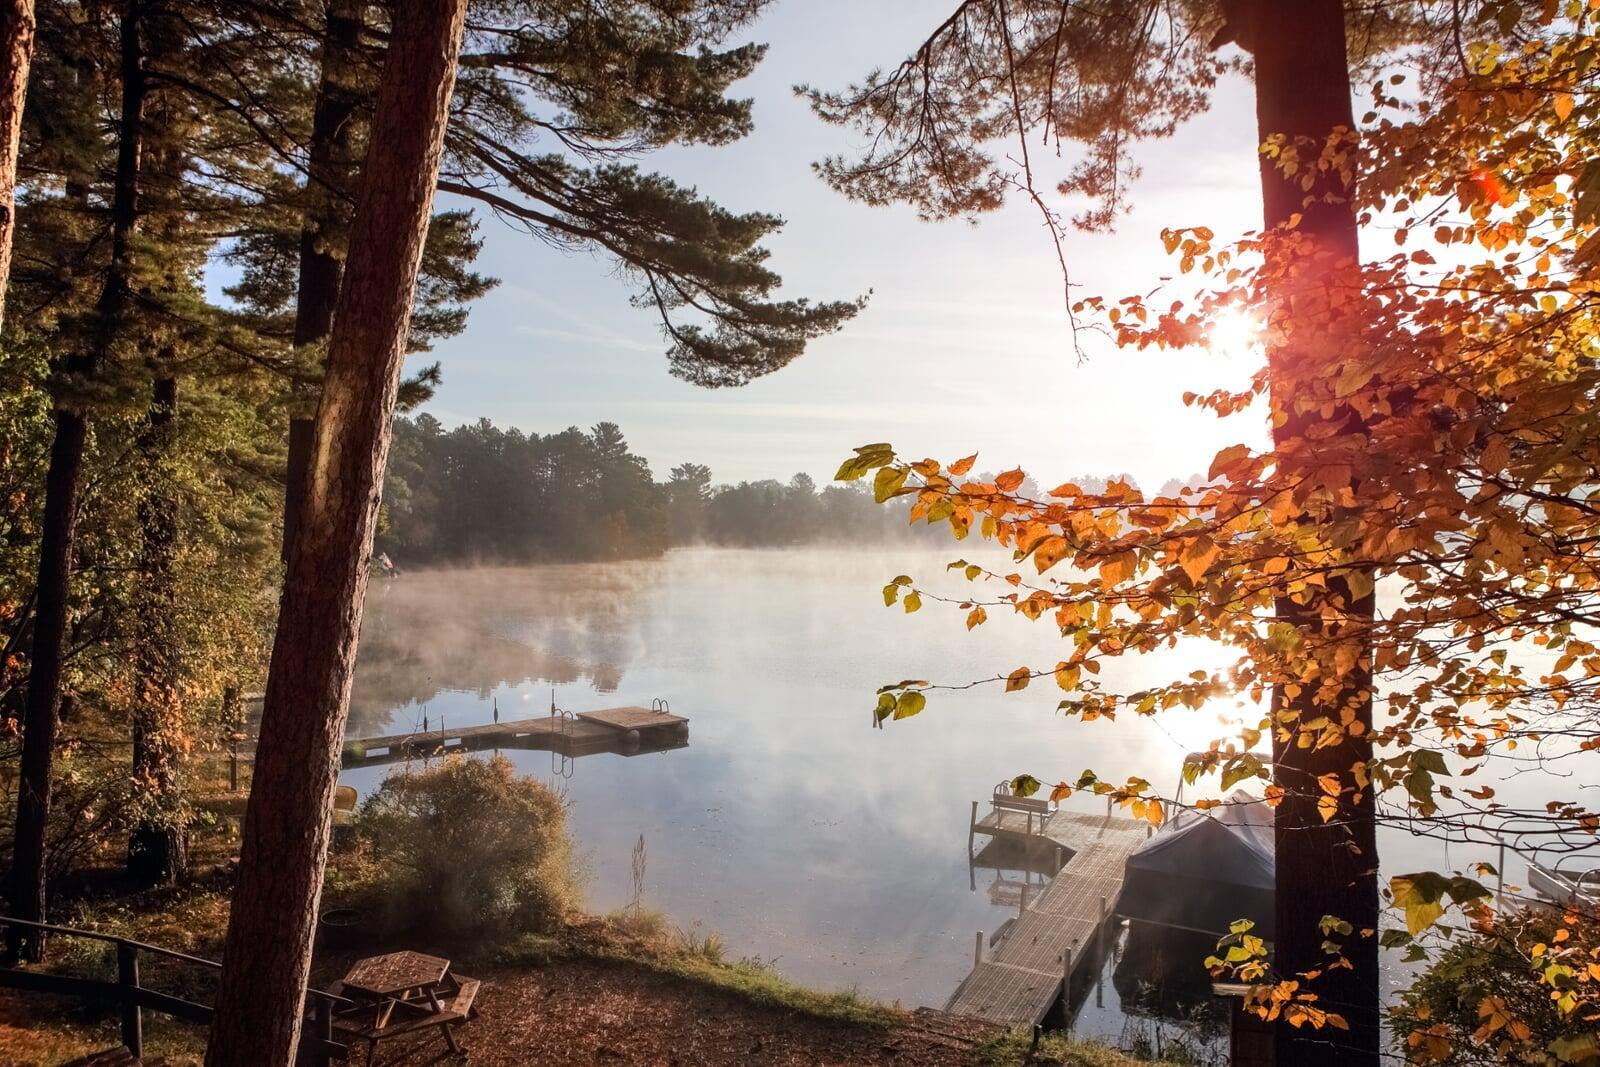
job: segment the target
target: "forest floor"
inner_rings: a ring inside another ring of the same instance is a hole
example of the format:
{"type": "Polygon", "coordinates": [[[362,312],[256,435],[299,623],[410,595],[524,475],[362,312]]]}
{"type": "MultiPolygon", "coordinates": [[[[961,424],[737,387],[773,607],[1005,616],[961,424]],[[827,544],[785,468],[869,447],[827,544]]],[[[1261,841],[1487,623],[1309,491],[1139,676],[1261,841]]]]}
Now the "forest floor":
{"type": "MultiPolygon", "coordinates": [[[[766,966],[723,960],[715,944],[664,941],[653,924],[614,918],[578,920],[556,937],[528,937],[475,959],[455,951],[458,969],[485,982],[477,1002],[481,1015],[458,1031],[472,1067],[595,1065],[903,1065],[907,1067],[1000,1067],[1013,1064],[1058,1064],[1067,1067],[1141,1067],[1144,1063],[1103,1047],[1048,1038],[1031,1054],[1027,1042],[980,1022],[924,1011],[903,1011],[848,993],[822,993],[789,984],[766,966]]],[[[52,998],[0,989],[0,1066],[52,1067],[119,1045],[115,1014],[108,1008],[93,1010],[52,998]]],[[[100,917],[95,926],[214,958],[227,897],[213,890],[170,901],[155,929],[143,919],[145,909],[100,917]]],[[[201,1063],[203,1034],[198,1029],[146,1013],[146,1054],[174,1067],[201,1063]]],[[[436,1032],[385,1042],[375,1061],[384,1067],[456,1063],[436,1032]]],[[[319,955],[313,971],[318,982],[336,977],[354,956],[401,946],[371,945],[319,955]]],[[[106,961],[57,945],[58,967],[79,972],[104,968],[106,961]]],[[[203,997],[193,977],[157,972],[147,983],[203,997]]],[[[445,950],[412,940],[404,947],[445,950]]]]}

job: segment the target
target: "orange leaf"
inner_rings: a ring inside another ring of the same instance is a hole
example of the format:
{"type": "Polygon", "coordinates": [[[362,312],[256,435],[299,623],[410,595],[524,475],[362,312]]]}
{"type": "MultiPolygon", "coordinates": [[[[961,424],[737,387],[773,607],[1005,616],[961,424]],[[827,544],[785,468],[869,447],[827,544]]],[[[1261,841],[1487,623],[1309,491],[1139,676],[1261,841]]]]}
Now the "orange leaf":
{"type": "Polygon", "coordinates": [[[949,466],[948,470],[951,475],[960,476],[967,474],[972,468],[977,458],[977,454],[973,454],[965,458],[957,461],[949,466]]]}

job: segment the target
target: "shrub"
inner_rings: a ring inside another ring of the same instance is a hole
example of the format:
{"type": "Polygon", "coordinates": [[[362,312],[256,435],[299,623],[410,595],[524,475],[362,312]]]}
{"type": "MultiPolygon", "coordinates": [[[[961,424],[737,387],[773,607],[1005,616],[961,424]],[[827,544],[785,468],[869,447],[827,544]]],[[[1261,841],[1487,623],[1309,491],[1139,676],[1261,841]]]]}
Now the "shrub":
{"type": "Polygon", "coordinates": [[[1410,1063],[1465,1067],[1489,1063],[1538,1067],[1560,1064],[1600,1067],[1600,1041],[1596,1040],[1597,1016],[1592,994],[1594,974],[1583,969],[1600,955],[1600,923],[1589,917],[1537,906],[1501,915],[1493,926],[1486,926],[1448,947],[1411,985],[1391,1011],[1390,1028],[1398,1051],[1410,1063]],[[1570,966],[1557,958],[1568,953],[1578,962],[1570,966]]]}
{"type": "Polygon", "coordinates": [[[516,776],[510,761],[498,756],[488,761],[455,757],[433,768],[393,775],[363,804],[356,821],[357,831],[370,850],[373,884],[390,927],[422,928],[447,936],[495,934],[498,939],[555,928],[575,898],[564,801],[537,780],[516,776]]]}

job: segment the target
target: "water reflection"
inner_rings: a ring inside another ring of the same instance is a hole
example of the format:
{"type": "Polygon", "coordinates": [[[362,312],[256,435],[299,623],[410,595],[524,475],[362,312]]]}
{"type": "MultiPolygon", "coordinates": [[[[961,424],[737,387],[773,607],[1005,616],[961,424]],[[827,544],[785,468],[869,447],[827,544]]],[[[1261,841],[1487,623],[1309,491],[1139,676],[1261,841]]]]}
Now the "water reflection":
{"type": "MultiPolygon", "coordinates": [[[[1057,635],[1044,626],[989,626],[968,634],[959,616],[885,611],[879,591],[886,577],[908,572],[954,594],[967,583],[943,572],[948,554],[916,548],[859,553],[693,550],[654,563],[414,573],[372,590],[358,666],[356,733],[392,732],[444,716],[451,725],[491,721],[496,702],[503,717],[526,718],[557,704],[578,711],[666,698],[693,723],[693,745],[675,752],[582,760],[569,780],[554,777],[547,752],[509,752],[521,771],[554,781],[571,799],[571,825],[592,873],[586,896],[595,911],[623,906],[631,896],[631,855],[641,833],[650,844],[643,899],[685,928],[696,922],[722,935],[736,954],[773,959],[794,980],[916,1004],[942,1004],[970,962],[972,930],[995,928],[987,899],[968,892],[965,856],[949,846],[967,833],[969,799],[1024,768],[1054,773],[1087,765],[1119,777],[1172,765],[1185,748],[1149,721],[1083,725],[1062,720],[1048,701],[1005,695],[995,686],[934,699],[921,717],[878,731],[867,727],[876,686],[903,677],[975,678],[993,674],[998,664],[1059,659],[1057,635]]],[[[382,781],[383,767],[347,770],[342,780],[366,792],[382,781]]],[[[1216,729],[1210,718],[1191,731],[1202,738],[1216,729]]]]}
{"type": "MultiPolygon", "coordinates": [[[[941,1005],[971,967],[974,931],[992,931],[1013,915],[1030,864],[970,867],[965,853],[971,798],[989,796],[996,781],[1025,771],[1053,781],[1092,767],[1108,781],[1136,774],[1170,786],[1184,755],[1219,734],[1223,708],[1085,723],[1056,714],[1057,695],[1042,685],[1008,696],[996,685],[934,696],[921,716],[877,730],[867,728],[876,686],[905,677],[965,682],[1024,664],[1052,664],[1061,658],[1060,637],[1050,626],[996,619],[968,633],[960,617],[929,605],[914,615],[884,609],[879,589],[894,574],[911,574],[928,589],[959,600],[971,586],[943,566],[956,554],[1005,568],[966,543],[945,553],[918,547],[870,551],[680,551],[650,563],[412,573],[371,590],[358,666],[352,732],[378,733],[420,725],[423,713],[464,724],[538,715],[552,702],[578,711],[666,699],[693,723],[693,745],[677,752],[585,758],[567,780],[553,774],[548,752],[509,752],[521,770],[559,784],[572,803],[570,823],[591,872],[587,902],[597,912],[629,903],[632,853],[641,834],[649,844],[642,899],[681,926],[718,931],[736,955],[760,955],[797,981],[920,1005],[941,1005]]],[[[1139,678],[1219,666],[1226,657],[1197,645],[1150,660],[1108,663],[1102,676],[1108,686],[1137,688],[1139,678]]],[[[1113,974],[1089,986],[1076,1026],[1118,1041],[1125,1023],[1156,1018],[1123,1013],[1113,974]]],[[[1435,862],[1459,868],[1494,851],[1455,853],[1404,837],[1395,852],[1409,868],[1435,862]]],[[[342,780],[365,792],[379,784],[383,767],[348,770],[342,780]]]]}
{"type": "Polygon", "coordinates": [[[484,569],[425,572],[374,583],[366,605],[360,649],[352,690],[349,735],[380,733],[396,725],[397,712],[429,706],[445,691],[471,695],[482,703],[499,690],[541,683],[567,686],[582,684],[601,694],[617,691],[630,648],[628,641],[585,635],[581,629],[594,626],[607,633],[606,615],[619,613],[628,594],[651,575],[647,570],[626,578],[615,568],[565,568],[586,571],[582,603],[578,603],[578,582],[550,583],[538,569],[484,569]]]}

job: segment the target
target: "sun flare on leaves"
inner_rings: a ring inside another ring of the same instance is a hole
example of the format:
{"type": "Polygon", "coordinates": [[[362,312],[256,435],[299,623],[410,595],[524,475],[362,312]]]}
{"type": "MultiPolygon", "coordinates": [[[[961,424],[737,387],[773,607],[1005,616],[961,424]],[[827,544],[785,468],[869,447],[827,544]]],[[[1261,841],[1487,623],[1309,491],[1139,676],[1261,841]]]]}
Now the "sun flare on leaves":
{"type": "Polygon", "coordinates": [[[1242,309],[1232,309],[1218,312],[1207,326],[1204,341],[1205,347],[1213,354],[1236,358],[1252,355],[1260,350],[1263,339],[1263,325],[1257,315],[1242,309]]]}

